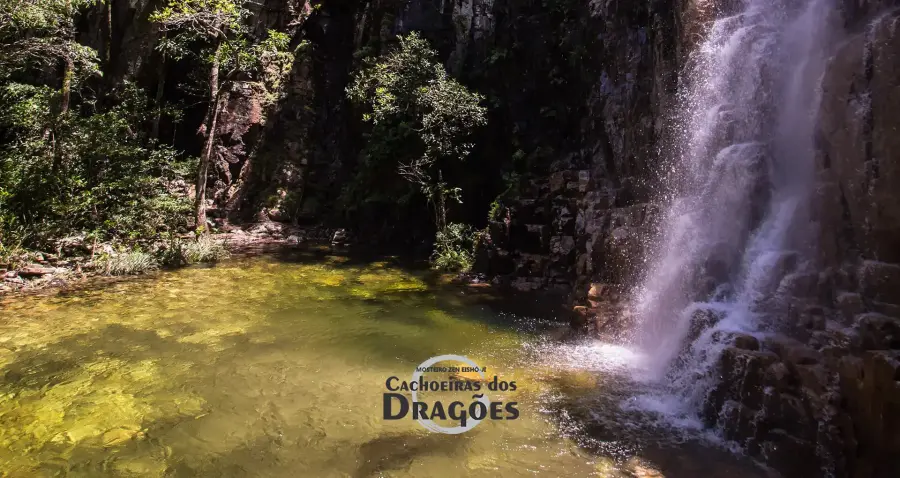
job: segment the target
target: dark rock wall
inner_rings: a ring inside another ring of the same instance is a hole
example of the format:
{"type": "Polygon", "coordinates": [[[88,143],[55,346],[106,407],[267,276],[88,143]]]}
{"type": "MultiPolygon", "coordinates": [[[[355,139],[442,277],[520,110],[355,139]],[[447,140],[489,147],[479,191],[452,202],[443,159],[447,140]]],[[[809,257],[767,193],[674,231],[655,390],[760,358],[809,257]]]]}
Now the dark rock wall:
{"type": "MultiPolygon", "coordinates": [[[[558,42],[559,51],[545,57],[548,63],[535,71],[523,73],[558,83],[564,91],[556,97],[545,93],[554,85],[539,85],[529,103],[517,105],[525,111],[511,111],[515,128],[525,127],[523,135],[540,140],[548,136],[552,138],[550,154],[523,176],[518,193],[502,203],[506,210],[490,224],[491,238],[497,248],[489,253],[490,273],[509,274],[512,285],[522,290],[553,287],[574,291],[575,298],[584,298],[591,282],[625,284],[637,274],[641,239],[653,213],[649,203],[664,125],[664,113],[673,100],[677,80],[679,14],[674,1],[630,2],[600,1],[563,5],[569,19],[563,31],[557,33],[552,25],[537,24],[520,26],[526,36],[544,30],[563,37],[536,35],[540,42],[558,42]],[[535,115],[546,116],[528,124],[521,120],[535,115]]],[[[519,44],[508,40],[508,26],[495,14],[495,35],[504,47],[515,50],[519,44]]],[[[527,47],[518,54],[533,55],[535,50],[527,47]]]]}

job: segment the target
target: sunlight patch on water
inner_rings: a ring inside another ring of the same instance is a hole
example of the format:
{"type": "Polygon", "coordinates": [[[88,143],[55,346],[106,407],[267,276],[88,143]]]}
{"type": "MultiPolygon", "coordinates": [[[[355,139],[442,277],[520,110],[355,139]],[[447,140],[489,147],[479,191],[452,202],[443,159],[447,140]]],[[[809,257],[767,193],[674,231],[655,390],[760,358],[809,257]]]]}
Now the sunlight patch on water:
{"type": "Polygon", "coordinates": [[[0,468],[17,476],[258,476],[262,477],[331,476],[486,476],[638,476],[636,469],[657,469],[630,437],[632,418],[617,412],[608,418],[603,412],[619,410],[623,395],[614,388],[640,358],[622,346],[591,342],[565,344],[542,338],[539,320],[499,315],[475,304],[457,289],[430,289],[420,276],[382,264],[278,262],[260,258],[230,261],[213,268],[193,268],[68,296],[22,298],[3,310],[0,323],[0,468]],[[385,380],[392,375],[407,378],[423,359],[449,353],[466,355],[505,380],[514,380],[521,386],[516,392],[491,393],[491,398],[520,402],[521,417],[514,421],[486,421],[464,436],[430,434],[412,420],[383,421],[380,409],[385,380]],[[606,423],[598,433],[595,423],[606,423]]]}

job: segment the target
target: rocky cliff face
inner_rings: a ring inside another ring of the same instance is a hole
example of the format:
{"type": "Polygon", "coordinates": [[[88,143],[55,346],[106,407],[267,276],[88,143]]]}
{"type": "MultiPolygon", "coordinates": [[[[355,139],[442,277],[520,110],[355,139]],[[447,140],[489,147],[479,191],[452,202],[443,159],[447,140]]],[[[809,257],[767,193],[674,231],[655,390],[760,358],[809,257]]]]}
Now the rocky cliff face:
{"type": "MultiPolygon", "coordinates": [[[[817,131],[817,194],[813,199],[819,256],[814,273],[803,272],[794,264],[783,263],[784,277],[775,292],[788,306],[772,312],[776,333],[761,341],[747,336],[736,337],[719,364],[722,380],[705,401],[704,420],[789,476],[820,469],[838,476],[900,476],[897,459],[900,406],[900,262],[900,206],[896,189],[900,181],[893,159],[900,156],[898,62],[898,3],[861,1],[841,3],[839,10],[846,35],[830,59],[822,84],[817,131]]],[[[623,5],[619,2],[595,2],[576,13],[568,31],[576,31],[588,52],[579,74],[567,78],[579,93],[571,98],[578,124],[568,131],[548,169],[527,179],[518,195],[503,205],[509,209],[489,225],[494,248],[482,254],[489,270],[521,290],[556,287],[569,291],[583,320],[602,329],[627,320],[627,309],[621,302],[642,271],[643,247],[652,243],[656,212],[652,197],[669,112],[677,89],[677,74],[698,35],[703,35],[702,20],[728,10],[729,6],[687,1],[623,5]]],[[[496,29],[485,38],[502,38],[503,23],[483,21],[496,29]]],[[[702,311],[697,322],[702,329],[705,318],[714,317],[713,311],[702,311]]]]}

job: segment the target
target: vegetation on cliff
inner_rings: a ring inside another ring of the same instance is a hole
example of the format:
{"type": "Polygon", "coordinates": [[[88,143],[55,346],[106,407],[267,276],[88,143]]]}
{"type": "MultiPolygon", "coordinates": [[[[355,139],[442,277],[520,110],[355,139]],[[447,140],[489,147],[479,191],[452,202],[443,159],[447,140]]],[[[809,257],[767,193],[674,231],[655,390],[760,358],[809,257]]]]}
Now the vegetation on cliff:
{"type": "Polygon", "coordinates": [[[166,7],[154,12],[149,18],[166,34],[158,44],[158,49],[168,57],[178,59],[188,56],[195,56],[208,68],[208,90],[207,111],[200,131],[205,138],[198,167],[194,203],[194,222],[196,229],[207,231],[206,201],[208,177],[214,153],[215,139],[219,117],[229,99],[230,86],[240,79],[246,80],[250,78],[273,83],[277,86],[293,60],[293,54],[288,50],[289,40],[287,35],[281,32],[269,30],[265,39],[255,41],[247,35],[244,19],[248,13],[242,0],[171,0],[166,7]]]}
{"type": "MultiPolygon", "coordinates": [[[[54,256],[87,253],[98,258],[97,266],[112,274],[148,271],[162,264],[181,264],[219,258],[222,252],[195,239],[176,245],[171,241],[192,231],[203,234],[215,226],[206,211],[213,202],[208,191],[225,164],[221,133],[234,119],[233,105],[252,86],[255,115],[266,115],[269,107],[277,107],[307,33],[295,28],[318,9],[308,6],[286,31],[259,27],[253,3],[240,0],[166,0],[134,21],[146,24],[144,41],[157,71],[142,76],[113,69],[113,13],[111,4],[97,0],[0,0],[0,181],[0,260],[26,250],[52,252],[54,256]],[[175,125],[198,135],[174,134],[175,125]]],[[[337,184],[339,223],[352,226],[363,216],[396,227],[418,223],[428,244],[437,232],[433,263],[442,269],[467,270],[471,265],[472,228],[450,222],[467,216],[456,212],[474,168],[466,161],[488,116],[483,97],[449,76],[440,57],[425,38],[415,32],[390,38],[381,55],[364,54],[343,86],[354,116],[363,126],[351,177],[337,184]]]]}
{"type": "Polygon", "coordinates": [[[364,106],[362,117],[370,126],[355,177],[343,187],[343,200],[347,211],[365,214],[367,209],[381,207],[406,207],[408,203],[423,199],[429,205],[438,236],[435,264],[442,268],[468,269],[472,263],[467,251],[451,239],[471,232],[463,225],[447,225],[448,202],[462,203],[462,190],[446,172],[466,159],[473,147],[472,133],[487,122],[487,109],[481,105],[483,97],[471,91],[449,76],[426,40],[415,33],[398,37],[398,46],[375,60],[370,60],[357,73],[346,91],[350,99],[364,106]],[[398,174],[406,183],[395,181],[398,174]]]}
{"type": "Polygon", "coordinates": [[[101,75],[100,61],[94,50],[75,41],[74,21],[79,12],[96,2],[86,0],[37,2],[2,0],[0,4],[0,157],[0,243],[6,248],[21,246],[55,251],[59,238],[80,234],[100,241],[117,240],[128,242],[183,227],[185,208],[183,197],[175,192],[175,185],[191,165],[191,159],[148,138],[144,126],[151,111],[144,93],[127,81],[98,91],[97,83],[101,75]]]}

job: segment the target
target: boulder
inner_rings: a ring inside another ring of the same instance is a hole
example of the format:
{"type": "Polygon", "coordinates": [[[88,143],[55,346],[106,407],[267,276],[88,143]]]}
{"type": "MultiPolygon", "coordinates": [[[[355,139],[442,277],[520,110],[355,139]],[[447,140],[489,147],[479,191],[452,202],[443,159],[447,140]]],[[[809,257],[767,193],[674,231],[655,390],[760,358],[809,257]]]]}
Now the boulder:
{"type": "Polygon", "coordinates": [[[873,312],[861,314],[856,317],[855,329],[859,335],[861,348],[867,350],[900,349],[900,319],[873,312]]]}
{"type": "Polygon", "coordinates": [[[892,303],[900,303],[900,265],[871,261],[865,261],[858,270],[859,288],[863,296],[868,299],[876,301],[892,303]]]}
{"type": "Polygon", "coordinates": [[[731,346],[725,349],[720,356],[717,370],[721,379],[709,394],[704,405],[704,419],[708,425],[715,425],[720,419],[720,413],[726,402],[731,401],[739,402],[744,406],[754,409],[760,409],[763,404],[767,372],[773,364],[778,362],[778,357],[771,352],[746,350],[731,346]]]}
{"type": "Polygon", "coordinates": [[[693,342],[705,331],[714,326],[726,316],[724,311],[708,308],[697,308],[691,315],[687,339],[689,342],[693,342]]]}
{"type": "Polygon", "coordinates": [[[772,429],[760,444],[760,454],[770,466],[783,472],[785,476],[794,477],[809,476],[812,471],[820,469],[820,464],[817,458],[815,444],[792,436],[783,429],[772,429]]]}
{"type": "Polygon", "coordinates": [[[843,318],[845,323],[850,324],[856,316],[864,312],[864,307],[861,294],[856,293],[842,292],[837,295],[835,299],[835,307],[843,318]]]}
{"type": "Polygon", "coordinates": [[[35,264],[34,264],[18,269],[18,275],[22,277],[28,278],[32,278],[41,277],[45,275],[51,274],[55,272],[54,268],[45,267],[35,264]]]}
{"type": "Polygon", "coordinates": [[[7,275],[3,280],[5,283],[10,284],[15,286],[18,285],[24,285],[26,281],[22,278],[17,276],[10,276],[8,273],[7,275]]]}

